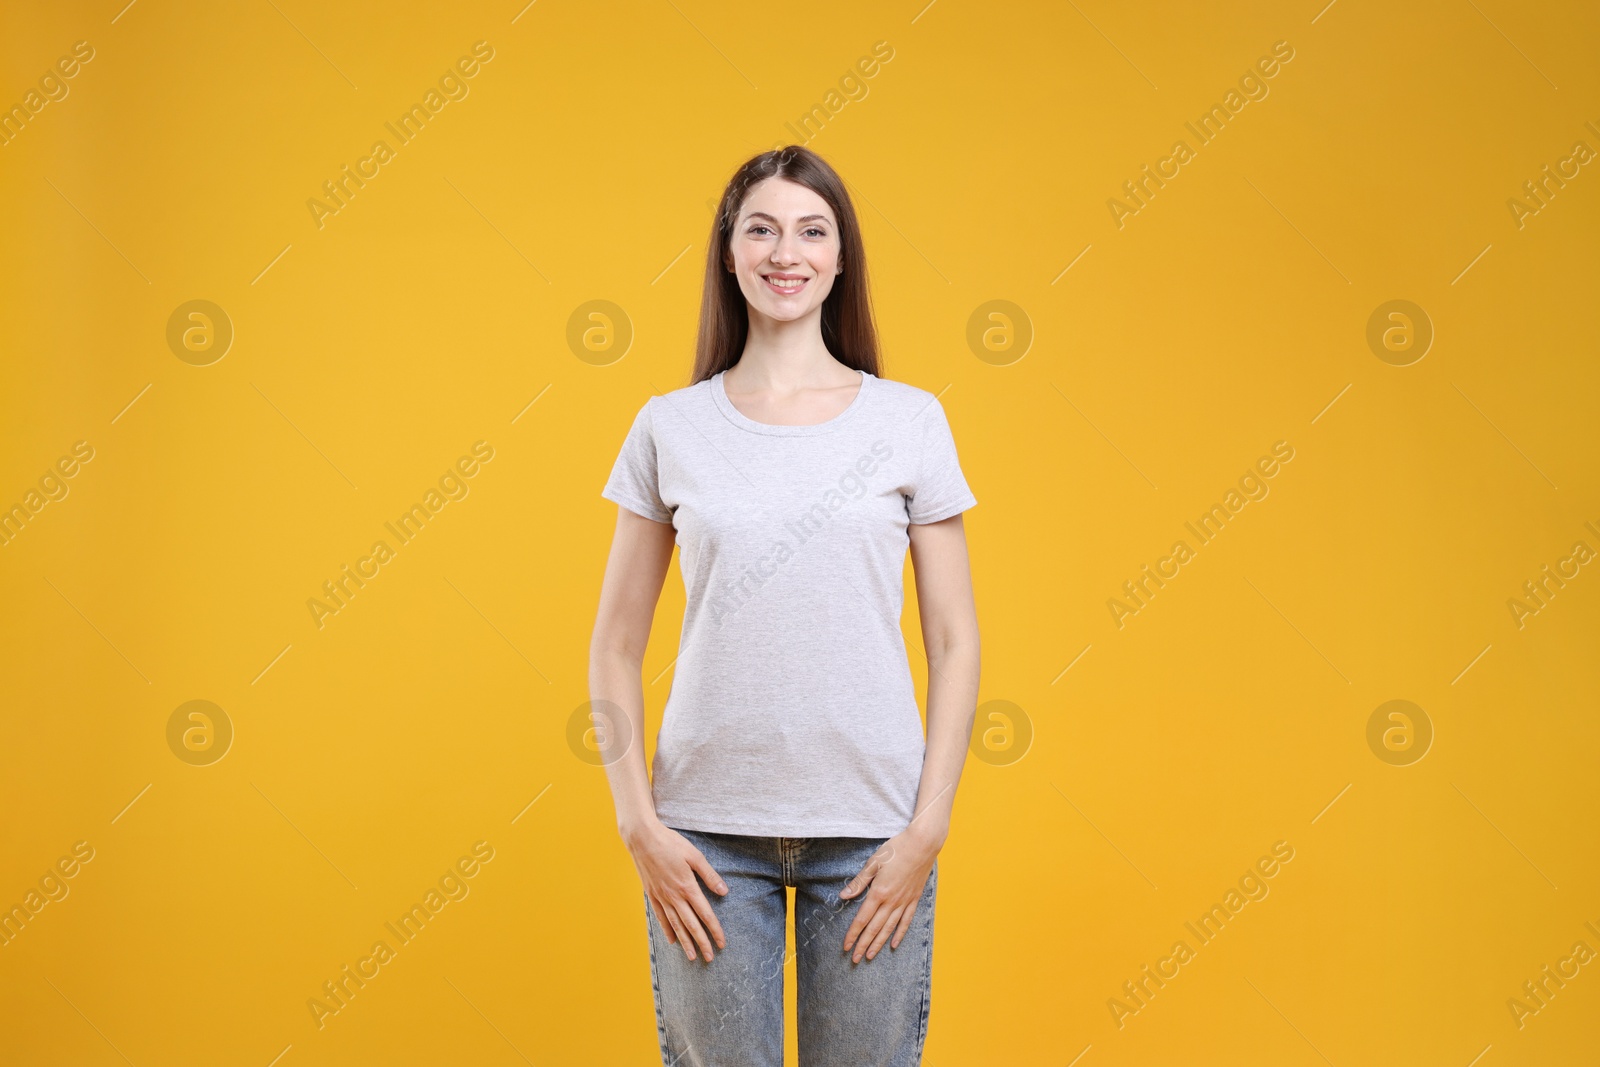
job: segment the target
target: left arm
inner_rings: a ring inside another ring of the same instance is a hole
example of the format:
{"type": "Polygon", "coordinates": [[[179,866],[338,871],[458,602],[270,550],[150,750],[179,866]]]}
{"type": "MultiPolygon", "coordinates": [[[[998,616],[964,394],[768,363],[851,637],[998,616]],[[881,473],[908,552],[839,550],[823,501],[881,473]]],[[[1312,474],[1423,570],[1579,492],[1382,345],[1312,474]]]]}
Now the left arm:
{"type": "Polygon", "coordinates": [[[870,887],[844,940],[845,952],[855,947],[852,960],[872,959],[892,933],[891,949],[896,948],[908,929],[937,854],[948,836],[956,789],[966,758],[975,716],[980,670],[979,634],[962,516],[958,514],[940,522],[909,526],[910,544],[929,674],[927,690],[927,742],[915,812],[908,828],[888,840],[840,894],[845,900],[870,887]]]}

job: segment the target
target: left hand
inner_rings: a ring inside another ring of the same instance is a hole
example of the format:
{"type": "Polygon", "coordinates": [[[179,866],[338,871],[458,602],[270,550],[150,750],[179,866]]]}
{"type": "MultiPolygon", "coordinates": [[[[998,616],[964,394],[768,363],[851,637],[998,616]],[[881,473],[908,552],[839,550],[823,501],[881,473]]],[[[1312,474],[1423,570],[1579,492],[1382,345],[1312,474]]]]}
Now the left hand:
{"type": "Polygon", "coordinates": [[[897,948],[909,927],[937,855],[938,847],[924,839],[902,832],[884,843],[840,893],[841,899],[849,899],[867,890],[844,939],[843,951],[850,952],[854,945],[853,962],[874,958],[887,938],[894,935],[889,948],[897,948]]]}

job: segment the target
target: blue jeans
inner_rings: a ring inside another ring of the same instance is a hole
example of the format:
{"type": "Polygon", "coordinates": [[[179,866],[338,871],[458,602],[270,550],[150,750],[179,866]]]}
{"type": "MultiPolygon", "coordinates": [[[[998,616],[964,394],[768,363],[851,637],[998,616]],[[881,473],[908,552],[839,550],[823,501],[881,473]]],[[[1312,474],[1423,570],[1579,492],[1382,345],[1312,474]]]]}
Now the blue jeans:
{"type": "Polygon", "coordinates": [[[920,1063],[930,1010],[933,923],[938,866],[934,864],[904,940],[892,951],[886,942],[875,957],[855,964],[841,946],[865,893],[843,901],[837,896],[887,838],[794,838],[744,836],[677,829],[702,852],[730,889],[724,896],[700,887],[723,929],[727,942],[708,963],[698,949],[692,962],[678,945],[670,944],[647,898],[645,902],[660,1047],[666,1067],[782,1067],[784,1040],[784,968],[786,961],[787,886],[796,889],[798,1046],[801,1067],[915,1067],[920,1063]]]}

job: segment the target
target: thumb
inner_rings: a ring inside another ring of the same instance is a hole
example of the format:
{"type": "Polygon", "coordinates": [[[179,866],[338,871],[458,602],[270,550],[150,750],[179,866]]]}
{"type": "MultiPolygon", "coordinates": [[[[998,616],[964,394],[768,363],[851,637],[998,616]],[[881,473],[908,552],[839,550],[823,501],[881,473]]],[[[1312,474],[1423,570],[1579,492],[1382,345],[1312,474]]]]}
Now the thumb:
{"type": "Polygon", "coordinates": [[[848,898],[861,892],[872,880],[878,865],[875,857],[854,877],[847,884],[840,894],[841,899],[848,898]]]}
{"type": "Polygon", "coordinates": [[[729,890],[725,882],[699,850],[695,849],[689,860],[692,869],[697,872],[708,887],[715,892],[725,895],[729,890]]]}

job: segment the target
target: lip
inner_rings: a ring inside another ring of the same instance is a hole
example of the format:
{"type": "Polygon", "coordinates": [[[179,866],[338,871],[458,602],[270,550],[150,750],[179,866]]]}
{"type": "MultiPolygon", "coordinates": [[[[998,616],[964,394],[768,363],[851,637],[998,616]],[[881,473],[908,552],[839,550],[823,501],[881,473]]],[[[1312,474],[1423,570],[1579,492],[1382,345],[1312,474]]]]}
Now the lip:
{"type": "Polygon", "coordinates": [[[762,276],[764,282],[768,285],[769,289],[781,295],[788,296],[796,295],[804,290],[810,279],[805,276],[778,272],[762,276]],[[773,284],[773,279],[798,280],[802,283],[798,287],[791,289],[786,289],[773,284]]]}

